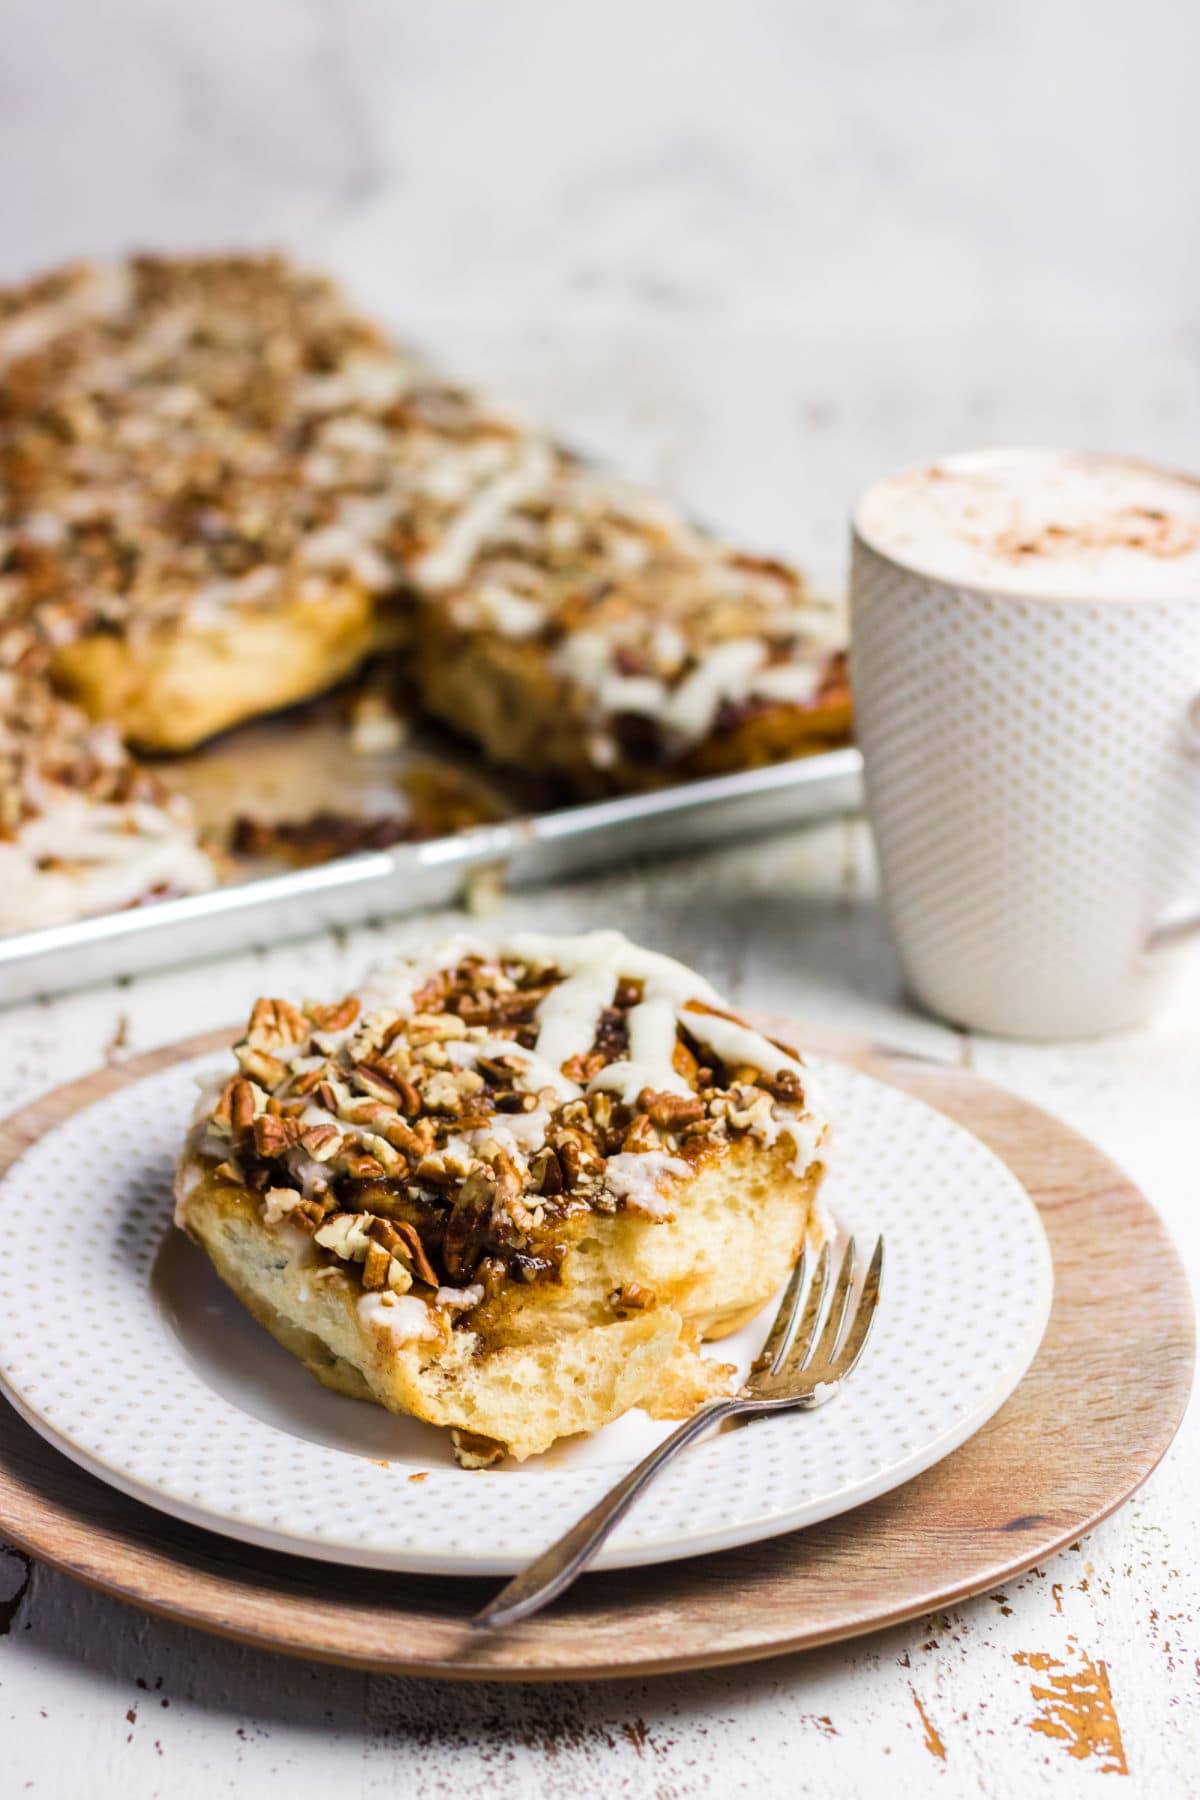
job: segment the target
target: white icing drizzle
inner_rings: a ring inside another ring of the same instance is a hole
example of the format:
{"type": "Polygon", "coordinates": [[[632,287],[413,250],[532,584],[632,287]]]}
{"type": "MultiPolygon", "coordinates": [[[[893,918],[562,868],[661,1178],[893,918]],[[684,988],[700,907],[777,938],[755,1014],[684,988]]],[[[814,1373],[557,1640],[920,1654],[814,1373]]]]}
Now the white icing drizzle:
{"type": "Polygon", "coordinates": [[[364,1016],[386,1010],[408,1018],[413,1013],[413,996],[435,975],[456,965],[468,957],[486,955],[490,947],[478,939],[459,934],[434,947],[374,971],[356,994],[364,1016]]]}
{"type": "Polygon", "coordinates": [[[767,647],[761,639],[732,639],[712,647],[699,658],[696,665],[670,693],[661,709],[661,717],[668,730],[689,741],[699,738],[708,730],[723,701],[737,701],[748,693],[751,679],[766,661],[767,647]]]}
{"type": "Polygon", "coordinates": [[[436,548],[417,560],[409,571],[411,578],[425,591],[438,591],[462,581],[490,534],[510,510],[517,507],[549,479],[553,466],[553,453],[546,442],[532,437],[525,445],[515,465],[479,491],[450,523],[436,548]]]}
{"type": "MultiPolygon", "coordinates": [[[[453,1066],[472,1067],[482,1058],[506,1057],[516,1066],[514,1086],[533,1094],[550,1087],[560,1100],[578,1099],[586,1092],[613,1091],[631,1106],[644,1088],[690,1096],[693,1090],[673,1066],[677,1030],[681,1025],[725,1063],[771,1075],[790,1070],[803,1085],[803,1102],[789,1105],[763,1094],[762,1127],[767,1144],[786,1139],[794,1146],[793,1170],[802,1175],[827,1139],[827,1111],[817,1084],[807,1066],[748,1025],[723,1015],[723,1002],[708,982],[674,958],[633,945],[617,930],[602,930],[564,938],[526,931],[492,943],[458,937],[377,977],[363,991],[373,1002],[411,1013],[412,995],[437,971],[453,967],[466,956],[490,954],[519,961],[534,970],[556,968],[564,978],[537,1007],[537,1045],[531,1050],[506,1037],[448,1040],[443,1047],[453,1066]],[[604,1067],[584,1088],[563,1074],[561,1064],[591,1049],[599,1020],[623,978],[642,982],[642,996],[627,1014],[628,1048],[626,1056],[604,1067]],[[717,1011],[692,1010],[696,1002],[717,1011]]],[[[468,1133],[468,1142],[489,1136],[516,1155],[527,1157],[542,1146],[551,1118],[541,1107],[528,1113],[497,1116],[484,1133],[468,1133]]],[[[632,1153],[638,1160],[661,1152],[632,1153]]],[[[620,1159],[608,1158],[607,1171],[620,1159]]]]}
{"type": "Polygon", "coordinates": [[[443,1287],[437,1288],[434,1295],[434,1304],[454,1311],[471,1309],[481,1303],[485,1296],[485,1290],[482,1284],[473,1284],[465,1288],[443,1287]]]}
{"type": "Polygon", "coordinates": [[[482,623],[492,627],[509,639],[522,639],[535,636],[544,628],[547,616],[546,607],[540,600],[518,592],[498,581],[482,581],[471,594],[471,602],[474,613],[482,623]]]}
{"type": "Polygon", "coordinates": [[[635,1153],[624,1152],[608,1158],[605,1167],[605,1181],[613,1193],[626,1200],[633,1209],[655,1219],[670,1217],[663,1190],[673,1179],[689,1177],[693,1170],[685,1160],[662,1151],[649,1150],[635,1153]]]}
{"type": "Polygon", "coordinates": [[[186,893],[207,891],[216,879],[211,861],[196,843],[191,827],[164,809],[144,802],[117,804],[94,802],[79,794],[62,793],[49,801],[44,812],[25,823],[15,840],[0,843],[0,931],[17,931],[58,924],[128,906],[162,885],[186,893]]]}
{"type": "MultiPolygon", "coordinates": [[[[563,1050],[563,1059],[591,1048],[600,1008],[589,1017],[577,1002],[587,993],[613,992],[619,978],[640,979],[643,984],[642,1001],[629,1012],[629,1049],[627,1057],[605,1067],[589,1084],[589,1091],[616,1091],[631,1105],[644,1087],[686,1095],[692,1091],[672,1065],[676,1027],[682,1023],[698,1041],[734,1067],[745,1065],[767,1074],[790,1070],[803,1084],[804,1098],[802,1110],[775,1101],[771,1111],[775,1137],[788,1137],[795,1147],[794,1168],[800,1174],[809,1165],[827,1131],[826,1109],[815,1080],[806,1066],[748,1025],[713,1012],[690,1010],[689,1001],[724,1010],[717,992],[698,975],[673,958],[635,946],[617,931],[599,931],[563,939],[534,933],[517,934],[498,949],[534,966],[555,966],[562,971],[573,994],[571,1007],[554,1009],[554,1050],[563,1050]],[[569,1018],[573,1036],[564,1028],[569,1018]]],[[[539,1021],[560,987],[549,995],[538,1012],[539,1021]]]]}
{"type": "MultiPolygon", "coordinates": [[[[821,663],[806,645],[787,661],[771,662],[772,650],[766,636],[725,640],[706,649],[679,681],[651,673],[623,674],[613,662],[626,637],[626,622],[618,619],[607,631],[592,628],[576,631],[566,638],[556,654],[557,666],[593,700],[601,715],[633,714],[656,720],[670,737],[683,745],[698,741],[712,729],[723,703],[740,704],[754,698],[800,706],[812,705],[821,685],[821,663]]],[[[678,660],[686,651],[686,644],[671,645],[668,635],[660,645],[666,661],[678,660]]],[[[658,628],[661,636],[672,630],[666,626],[658,628]]]]}
{"type": "Polygon", "coordinates": [[[583,965],[552,989],[537,1009],[538,1033],[536,1047],[538,1056],[557,1070],[570,1058],[591,1048],[599,1015],[612,1004],[620,972],[611,959],[583,965]]]}
{"type": "Polygon", "coordinates": [[[373,1291],[363,1295],[357,1302],[360,1317],[369,1325],[377,1325],[396,1343],[435,1338],[439,1335],[434,1315],[426,1303],[415,1295],[373,1291]]]}

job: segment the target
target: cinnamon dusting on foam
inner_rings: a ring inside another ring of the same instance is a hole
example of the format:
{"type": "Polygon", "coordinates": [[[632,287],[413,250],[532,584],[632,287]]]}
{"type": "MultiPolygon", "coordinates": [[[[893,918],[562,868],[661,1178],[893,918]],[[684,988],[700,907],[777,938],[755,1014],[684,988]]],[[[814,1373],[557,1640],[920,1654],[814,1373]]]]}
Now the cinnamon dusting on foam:
{"type": "Polygon", "coordinates": [[[1003,450],[960,455],[885,480],[867,491],[854,520],[859,536],[880,553],[937,580],[1050,600],[1173,600],[1200,596],[1200,481],[1130,459],[1078,452],[1003,450]]]}

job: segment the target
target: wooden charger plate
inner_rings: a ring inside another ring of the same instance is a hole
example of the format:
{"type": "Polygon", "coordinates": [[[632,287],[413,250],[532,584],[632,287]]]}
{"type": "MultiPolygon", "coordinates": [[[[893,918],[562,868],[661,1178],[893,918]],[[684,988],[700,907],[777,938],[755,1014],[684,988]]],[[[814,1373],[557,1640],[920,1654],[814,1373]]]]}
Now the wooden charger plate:
{"type": "MultiPolygon", "coordinates": [[[[1046,1114],[970,1073],[888,1050],[772,1022],[778,1034],[829,1052],[915,1095],[967,1127],[1009,1165],[1038,1205],[1052,1247],[1056,1281],[1053,1311],[1037,1359],[1013,1396],[977,1435],[934,1468],[874,1502],[813,1527],[718,1555],[588,1577],[547,1613],[495,1639],[472,1634],[466,1623],[498,1582],[383,1574],[271,1553],[183,1524],[109,1489],[49,1446],[5,1404],[0,1412],[0,1531],[20,1548],[102,1590],[158,1613],[257,1646],[352,1666],[442,1677],[550,1680],[642,1675],[756,1659],[834,1641],[899,1622],[992,1588],[1069,1544],[1121,1505],[1162,1458],[1183,1417],[1195,1357],[1192,1309],[1184,1272],[1163,1225],[1145,1198],[1098,1149],[1046,1114]]],[[[230,1040],[218,1032],[159,1050],[59,1088],[0,1125],[0,1174],[47,1129],[116,1088],[230,1040]]]]}

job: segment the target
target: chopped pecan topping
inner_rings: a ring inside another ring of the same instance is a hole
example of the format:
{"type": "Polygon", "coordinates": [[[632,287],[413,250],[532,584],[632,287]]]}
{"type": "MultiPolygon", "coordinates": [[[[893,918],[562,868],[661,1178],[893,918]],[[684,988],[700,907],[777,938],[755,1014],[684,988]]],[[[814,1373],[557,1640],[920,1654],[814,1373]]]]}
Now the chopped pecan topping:
{"type": "Polygon", "coordinates": [[[655,1091],[645,1088],[638,1096],[638,1106],[649,1118],[653,1124],[672,1133],[705,1118],[705,1107],[703,1101],[698,1098],[687,1098],[668,1091],[655,1091]]]}
{"type": "Polygon", "coordinates": [[[256,1109],[254,1089],[249,1081],[242,1077],[235,1077],[227,1087],[229,1117],[234,1137],[240,1137],[254,1128],[256,1109]]]}
{"type": "Polygon", "coordinates": [[[660,1133],[647,1112],[639,1112],[632,1121],[624,1136],[622,1147],[625,1152],[638,1153],[661,1148],[660,1133]]]}
{"type": "Polygon", "coordinates": [[[482,1434],[454,1427],[451,1434],[456,1462],[465,1469],[480,1470],[492,1467],[504,1458],[508,1449],[506,1444],[482,1434]]]}
{"type": "Polygon", "coordinates": [[[301,1131],[298,1141],[303,1149],[317,1162],[326,1162],[332,1159],[340,1150],[344,1141],[341,1132],[334,1125],[318,1124],[301,1131]]]}
{"type": "Polygon", "coordinates": [[[359,1091],[414,1117],[420,1110],[420,1097],[409,1082],[376,1063],[359,1063],[350,1072],[350,1080],[359,1091]]]}
{"type": "Polygon", "coordinates": [[[405,1221],[395,1221],[394,1228],[396,1235],[409,1252],[414,1270],[421,1280],[434,1286],[438,1286],[438,1280],[435,1272],[424,1249],[421,1239],[414,1226],[405,1221]]]}
{"type": "Polygon", "coordinates": [[[564,1061],[561,1072],[568,1078],[584,1086],[596,1076],[605,1065],[606,1059],[604,1053],[598,1049],[586,1052],[578,1053],[564,1061]]]}
{"type": "Polygon", "coordinates": [[[619,1317],[628,1317],[637,1312],[652,1309],[656,1304],[656,1297],[653,1290],[639,1283],[629,1283],[612,1290],[607,1297],[607,1305],[619,1317]]]}
{"type": "Polygon", "coordinates": [[[503,1113],[522,1113],[536,1110],[538,1103],[537,1096],[528,1092],[506,1091],[495,1096],[496,1110],[503,1113]]]}
{"type": "Polygon", "coordinates": [[[386,1172],[381,1162],[374,1156],[362,1153],[349,1153],[344,1159],[346,1173],[357,1179],[365,1179],[384,1176],[386,1172]]]}
{"type": "Polygon", "coordinates": [[[312,1024],[322,1031],[339,1032],[347,1029],[358,1019],[362,1005],[356,996],[351,995],[336,1004],[324,1006],[309,1002],[306,1009],[312,1024]]]}
{"type": "Polygon", "coordinates": [[[253,1129],[255,1148],[259,1155],[267,1158],[280,1156],[300,1141],[302,1131],[298,1120],[263,1114],[254,1120],[253,1129]]]}
{"type": "Polygon", "coordinates": [[[277,1057],[248,1043],[243,1043],[235,1046],[235,1054],[243,1073],[251,1077],[266,1089],[278,1088],[287,1075],[287,1065],[277,1057]]]}
{"type": "MultiPolygon", "coordinates": [[[[227,1165],[282,1219],[286,1189],[288,1217],[313,1233],[317,1247],[377,1290],[403,1291],[414,1279],[430,1289],[479,1284],[490,1301],[507,1281],[554,1280],[586,1216],[638,1210],[628,1168],[606,1173],[611,1157],[684,1153],[696,1168],[741,1132],[775,1143],[783,1112],[804,1108],[804,1072],[784,1059],[768,1078],[747,1067],[724,1067],[687,1020],[712,1009],[702,1002],[678,1015],[672,1066],[687,1092],[653,1086],[591,1085],[608,1064],[631,1059],[626,1014],[644,998],[641,982],[617,982],[613,1004],[598,1009],[591,1045],[564,1059],[563,1072],[575,1089],[557,1080],[531,1092],[540,1030],[538,1008],[564,977],[552,966],[526,966],[514,957],[470,954],[422,981],[415,996],[394,1008],[357,999],[298,1012],[282,1001],[259,1001],[237,1054],[242,1071],[227,1083],[210,1116],[214,1154],[228,1140],[227,1165]]],[[[623,1315],[656,1303],[653,1294],[634,1286],[612,1292],[608,1304],[623,1315]]]]}
{"type": "Polygon", "coordinates": [[[252,1011],[247,1031],[247,1041],[254,1049],[270,1052],[286,1049],[307,1041],[310,1029],[309,1022],[301,1012],[284,999],[263,999],[257,1001],[252,1011]]]}
{"type": "Polygon", "coordinates": [[[367,1291],[383,1288],[386,1284],[392,1260],[391,1255],[378,1241],[371,1241],[362,1268],[362,1286],[367,1291]]]}
{"type": "Polygon", "coordinates": [[[794,1105],[799,1105],[804,1102],[805,1096],[803,1083],[792,1069],[780,1069],[773,1077],[762,1073],[758,1077],[758,1085],[764,1088],[778,1100],[794,1105]]]}

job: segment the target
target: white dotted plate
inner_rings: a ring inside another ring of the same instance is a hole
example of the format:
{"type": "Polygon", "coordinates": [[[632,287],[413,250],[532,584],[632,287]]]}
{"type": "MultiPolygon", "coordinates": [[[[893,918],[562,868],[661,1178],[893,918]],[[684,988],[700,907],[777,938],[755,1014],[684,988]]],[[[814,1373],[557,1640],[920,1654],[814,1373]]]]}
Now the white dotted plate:
{"type": "MultiPolygon", "coordinates": [[[[452,1465],[447,1433],[325,1391],[225,1291],[202,1254],[171,1225],[171,1167],[194,1102],[196,1072],[214,1065],[212,1057],[178,1065],[115,1092],[42,1137],[0,1182],[0,1384],[28,1422],[71,1458],[119,1489],[181,1518],[249,1542],[329,1560],[413,1572],[504,1574],[519,1568],[586,1509],[666,1428],[634,1412],[585,1441],[564,1443],[524,1466],[472,1474],[452,1465]]],[[[885,1279],[874,1333],[859,1369],[841,1394],[817,1412],[765,1418],[698,1443],[649,1492],[605,1549],[599,1566],[622,1567],[713,1551],[817,1522],[889,1490],[936,1463],[978,1429],[1017,1385],[1039,1345],[1053,1296],[1050,1253],[1034,1207],[1015,1177],[971,1134],[916,1099],[836,1063],[818,1062],[837,1128],[835,1162],[824,1192],[841,1226],[868,1247],[878,1231],[886,1237],[885,1279]]],[[[752,1327],[714,1348],[747,1367],[769,1324],[771,1306],[752,1327]]]]}

